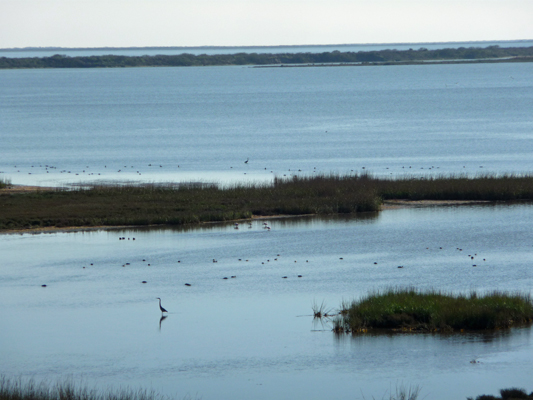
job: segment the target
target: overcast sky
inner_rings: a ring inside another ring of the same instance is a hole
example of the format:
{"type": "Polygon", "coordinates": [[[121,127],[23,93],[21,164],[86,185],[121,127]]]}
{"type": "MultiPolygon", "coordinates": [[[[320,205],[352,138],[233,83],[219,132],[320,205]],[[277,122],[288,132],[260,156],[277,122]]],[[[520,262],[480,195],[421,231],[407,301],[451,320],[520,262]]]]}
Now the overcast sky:
{"type": "Polygon", "coordinates": [[[533,39],[533,0],[0,0],[0,48],[36,46],[87,47],[112,46],[186,46],[219,45],[226,46],[366,43],[423,42],[498,40],[533,39]]]}

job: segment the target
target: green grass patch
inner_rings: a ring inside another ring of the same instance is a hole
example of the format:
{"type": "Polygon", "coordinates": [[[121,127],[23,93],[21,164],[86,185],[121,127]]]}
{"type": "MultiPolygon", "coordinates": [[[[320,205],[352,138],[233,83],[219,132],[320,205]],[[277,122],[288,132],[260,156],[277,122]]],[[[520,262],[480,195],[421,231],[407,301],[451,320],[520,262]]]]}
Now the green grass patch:
{"type": "Polygon", "coordinates": [[[397,179],[377,178],[367,174],[339,175],[326,175],[285,178],[275,178],[272,184],[238,184],[228,187],[207,184],[121,185],[81,187],[73,190],[47,190],[19,193],[0,192],[0,230],[55,227],[90,226],[177,225],[251,218],[255,216],[353,213],[378,211],[383,201],[391,199],[424,200],[483,200],[494,201],[533,200],[533,175],[518,176],[512,175],[495,176],[485,175],[472,178],[460,175],[432,177],[406,177],[397,179]]]}
{"type": "Polygon", "coordinates": [[[488,330],[507,328],[512,326],[531,323],[533,319],[533,303],[529,294],[513,294],[496,291],[482,295],[472,292],[468,294],[452,294],[439,291],[420,291],[413,288],[406,289],[390,289],[386,291],[372,293],[361,299],[344,306],[339,315],[334,322],[334,331],[338,333],[352,333],[365,332],[371,329],[383,329],[401,331],[430,332],[442,332],[488,330]]]}

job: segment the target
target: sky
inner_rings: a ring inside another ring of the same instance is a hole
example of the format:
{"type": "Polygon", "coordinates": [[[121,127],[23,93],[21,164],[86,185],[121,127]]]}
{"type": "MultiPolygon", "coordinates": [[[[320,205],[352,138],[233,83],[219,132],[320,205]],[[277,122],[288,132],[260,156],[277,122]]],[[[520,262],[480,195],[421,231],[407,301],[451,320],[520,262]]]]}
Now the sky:
{"type": "Polygon", "coordinates": [[[29,47],[131,47],[154,46],[247,46],[279,45],[432,42],[533,39],[533,0],[0,0],[0,48],[29,47]]]}

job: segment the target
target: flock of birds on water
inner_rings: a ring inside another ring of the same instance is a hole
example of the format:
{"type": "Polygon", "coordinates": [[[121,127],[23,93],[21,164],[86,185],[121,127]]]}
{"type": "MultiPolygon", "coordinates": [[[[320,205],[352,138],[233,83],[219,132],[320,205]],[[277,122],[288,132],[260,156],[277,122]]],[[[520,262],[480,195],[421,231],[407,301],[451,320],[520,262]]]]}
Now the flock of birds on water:
{"type": "MultiPolygon", "coordinates": [[[[65,169],[60,169],[54,165],[44,164],[25,166],[21,167],[16,165],[9,171],[0,171],[0,176],[7,173],[9,174],[24,173],[30,175],[36,175],[54,173],[64,174],[76,176],[94,177],[96,182],[106,176],[111,179],[116,179],[120,173],[126,180],[130,175],[142,176],[143,172],[147,172],[153,177],[155,168],[161,171],[169,172],[167,166],[157,163],[149,163],[144,168],[131,165],[115,166],[108,167],[107,165],[97,167],[97,171],[93,171],[91,166],[87,165],[79,170],[65,169]]],[[[307,174],[315,174],[319,172],[315,167],[309,171],[294,168],[290,168],[286,171],[273,172],[275,170],[265,167],[261,170],[254,170],[253,173],[268,171],[272,174],[276,174],[284,177],[297,175],[302,173],[307,174]]],[[[438,166],[422,166],[418,167],[406,166],[398,166],[394,169],[404,170],[420,170],[429,171],[441,168],[438,166]]],[[[375,173],[383,169],[386,171],[395,168],[389,167],[373,167],[372,171],[375,173]]],[[[350,169],[350,172],[367,171],[366,166],[362,166],[355,169],[350,169]]],[[[170,170],[177,173],[181,165],[171,165],[170,170]]],[[[248,165],[251,158],[247,158],[243,163],[248,165]]],[[[464,165],[461,167],[466,170],[468,166],[464,165]]],[[[69,182],[76,185],[79,182],[69,182]]],[[[393,171],[388,174],[393,176],[393,171]]],[[[231,165],[228,169],[234,169],[231,165]]],[[[250,171],[242,173],[245,175],[250,171]]],[[[482,165],[478,168],[484,168],[482,165]]],[[[52,178],[47,177],[47,180],[52,178]]]]}
{"type": "MultiPolygon", "coordinates": [[[[477,253],[472,253],[465,256],[471,263],[477,262],[471,266],[477,268],[479,261],[476,260],[482,260],[481,262],[486,262],[486,258],[479,257],[477,253]]],[[[243,224],[237,222],[233,223],[233,229],[238,230],[242,225],[246,225],[248,229],[253,228],[253,224],[250,220],[243,224]]],[[[261,265],[265,265],[265,263],[276,262],[280,259],[281,255],[276,253],[276,257],[269,258],[265,260],[261,261],[261,265]]],[[[120,241],[135,241],[136,237],[129,237],[121,236],[117,239],[120,241]]],[[[261,223],[261,227],[267,231],[272,229],[267,221],[261,223]]],[[[157,297],[161,313],[169,313],[161,304],[161,298],[157,297]]],[[[221,276],[221,280],[237,279],[236,275],[221,276]]],[[[442,247],[434,248],[427,247],[424,249],[432,251],[434,250],[439,251],[446,250],[442,247]]],[[[151,267],[151,263],[147,262],[146,257],[141,260],[147,267],[151,267]]],[[[464,248],[456,247],[454,251],[462,254],[464,248]]],[[[237,258],[237,262],[249,262],[250,259],[237,258]]],[[[130,261],[121,265],[125,268],[131,265],[130,261]]],[[[405,268],[405,265],[397,265],[396,269],[401,269],[405,268]]],[[[214,258],[210,261],[213,263],[218,263],[218,259],[214,258]]],[[[339,263],[344,261],[344,257],[339,257],[338,259],[339,263]]],[[[303,274],[296,274],[296,278],[303,278],[303,274]]],[[[280,279],[288,279],[289,275],[283,275],[280,279]]],[[[194,286],[188,282],[183,285],[189,287],[194,286]]],[[[143,279],[142,284],[146,284],[149,282],[143,279]]],[[[378,265],[378,261],[374,261],[372,265],[378,265]]],[[[42,284],[41,287],[47,287],[47,284],[42,284]]],[[[177,260],[177,263],[181,263],[181,260],[177,260]]],[[[298,262],[298,260],[294,260],[294,264],[298,262]]],[[[309,260],[305,260],[306,263],[309,263],[309,260]]],[[[93,266],[94,262],[89,264],[93,266]]],[[[83,270],[87,267],[83,266],[83,270]]],[[[257,220],[256,224],[260,222],[257,220]]]]}

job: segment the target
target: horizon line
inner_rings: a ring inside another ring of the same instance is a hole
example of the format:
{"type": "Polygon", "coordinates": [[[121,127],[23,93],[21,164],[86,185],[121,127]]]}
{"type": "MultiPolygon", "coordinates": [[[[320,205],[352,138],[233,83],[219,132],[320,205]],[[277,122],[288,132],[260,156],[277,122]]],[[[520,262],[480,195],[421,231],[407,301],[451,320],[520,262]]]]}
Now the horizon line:
{"type": "Polygon", "coordinates": [[[249,48],[283,48],[306,47],[363,46],[386,45],[418,45],[439,44],[476,43],[499,42],[520,42],[533,41],[533,39],[513,39],[499,40],[493,39],[494,40],[448,41],[422,42],[387,42],[365,43],[326,44],[305,44],[283,45],[222,45],[224,46],[216,45],[182,46],[108,46],[86,47],[73,47],[51,46],[33,46],[4,48],[0,48],[0,51],[16,51],[35,50],[39,51],[56,50],[103,50],[107,49],[114,50],[153,49],[221,49],[240,48],[244,49],[249,48]]]}

